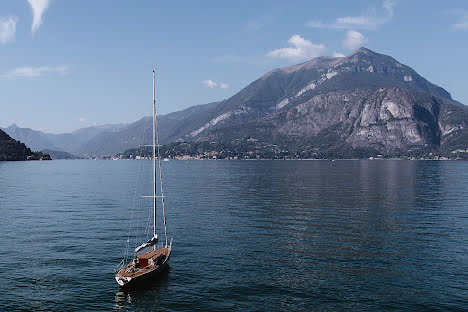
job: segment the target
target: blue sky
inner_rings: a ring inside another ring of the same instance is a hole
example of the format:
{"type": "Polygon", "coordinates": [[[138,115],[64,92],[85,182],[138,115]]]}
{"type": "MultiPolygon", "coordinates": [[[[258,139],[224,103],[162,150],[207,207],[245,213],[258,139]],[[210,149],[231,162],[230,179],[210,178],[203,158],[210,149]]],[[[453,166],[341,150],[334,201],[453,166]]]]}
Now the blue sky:
{"type": "Polygon", "coordinates": [[[156,67],[158,78],[157,88],[160,112],[164,114],[192,106],[228,98],[272,68],[292,65],[320,55],[346,55],[361,46],[389,55],[410,66],[427,79],[449,91],[456,100],[468,105],[467,75],[468,71],[468,2],[463,0],[455,1],[415,1],[405,0],[383,1],[130,1],[3,0],[0,6],[0,126],[5,127],[13,123],[20,126],[56,133],[66,132],[91,125],[132,122],[151,113],[151,69],[156,67]]]}

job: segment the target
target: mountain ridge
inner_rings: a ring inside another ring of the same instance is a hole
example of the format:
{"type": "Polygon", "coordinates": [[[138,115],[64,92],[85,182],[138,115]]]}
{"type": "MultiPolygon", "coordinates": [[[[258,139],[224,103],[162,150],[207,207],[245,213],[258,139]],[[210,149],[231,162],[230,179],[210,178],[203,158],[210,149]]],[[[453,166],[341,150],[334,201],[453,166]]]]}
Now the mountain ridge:
{"type": "MultiPolygon", "coordinates": [[[[190,107],[184,110],[158,117],[161,143],[192,141],[216,141],[235,140],[255,137],[272,142],[286,142],[309,145],[319,144],[322,150],[345,149],[373,149],[383,154],[402,154],[419,149],[468,148],[465,138],[468,119],[468,107],[452,99],[450,93],[421,76],[410,67],[389,56],[377,53],[363,47],[344,57],[319,57],[296,65],[272,69],[229,98],[222,101],[190,107]]],[[[76,149],[73,154],[92,156],[116,153],[151,142],[151,117],[145,117],[133,123],[126,124],[114,131],[102,131],[76,149]]]]}

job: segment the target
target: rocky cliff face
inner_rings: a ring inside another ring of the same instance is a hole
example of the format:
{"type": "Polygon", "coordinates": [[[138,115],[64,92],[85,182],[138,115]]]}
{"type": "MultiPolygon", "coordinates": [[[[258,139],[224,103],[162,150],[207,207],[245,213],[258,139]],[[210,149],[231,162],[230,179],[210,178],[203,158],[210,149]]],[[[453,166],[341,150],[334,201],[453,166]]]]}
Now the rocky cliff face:
{"type": "Polygon", "coordinates": [[[407,90],[395,87],[389,87],[376,90],[360,89],[349,91],[335,91],[317,95],[305,102],[297,105],[287,112],[286,122],[278,129],[279,133],[289,136],[317,136],[321,131],[334,126],[338,126],[336,131],[345,142],[355,147],[372,147],[378,149],[383,149],[388,152],[404,148],[415,148],[427,145],[436,145],[440,144],[441,131],[438,125],[438,119],[441,103],[435,98],[413,93],[407,90]]]}

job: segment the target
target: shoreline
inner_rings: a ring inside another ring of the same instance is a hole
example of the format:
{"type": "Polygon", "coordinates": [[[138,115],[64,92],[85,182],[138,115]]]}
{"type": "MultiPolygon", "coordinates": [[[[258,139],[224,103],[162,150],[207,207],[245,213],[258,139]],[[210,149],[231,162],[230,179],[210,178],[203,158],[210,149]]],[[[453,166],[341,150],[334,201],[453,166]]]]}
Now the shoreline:
{"type": "MultiPolygon", "coordinates": [[[[328,161],[332,162],[337,161],[361,161],[365,160],[370,161],[385,161],[389,160],[410,161],[468,161],[464,159],[423,159],[417,158],[413,159],[401,158],[372,158],[374,159],[366,158],[356,158],[324,159],[316,159],[312,158],[304,159],[227,159],[197,158],[175,158],[167,160],[170,161],[207,161],[328,161]]],[[[142,158],[138,159],[128,158],[83,158],[79,159],[54,159],[57,160],[152,160],[149,158],[142,158]]]]}

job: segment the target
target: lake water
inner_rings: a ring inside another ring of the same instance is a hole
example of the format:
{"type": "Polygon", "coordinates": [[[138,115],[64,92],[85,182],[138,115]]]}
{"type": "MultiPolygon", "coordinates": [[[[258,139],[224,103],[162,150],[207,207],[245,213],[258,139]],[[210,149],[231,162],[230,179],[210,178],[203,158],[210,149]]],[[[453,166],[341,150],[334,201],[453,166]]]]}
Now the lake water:
{"type": "Polygon", "coordinates": [[[150,194],[151,161],[74,161],[0,162],[0,211],[1,215],[0,266],[0,310],[65,311],[115,310],[130,311],[235,311],[392,310],[468,310],[468,162],[442,161],[178,161],[164,162],[168,233],[174,240],[169,272],[146,288],[127,292],[120,291],[114,279],[113,269],[123,257],[129,231],[131,248],[142,241],[149,228],[147,220],[151,202],[139,196],[150,194]]]}

